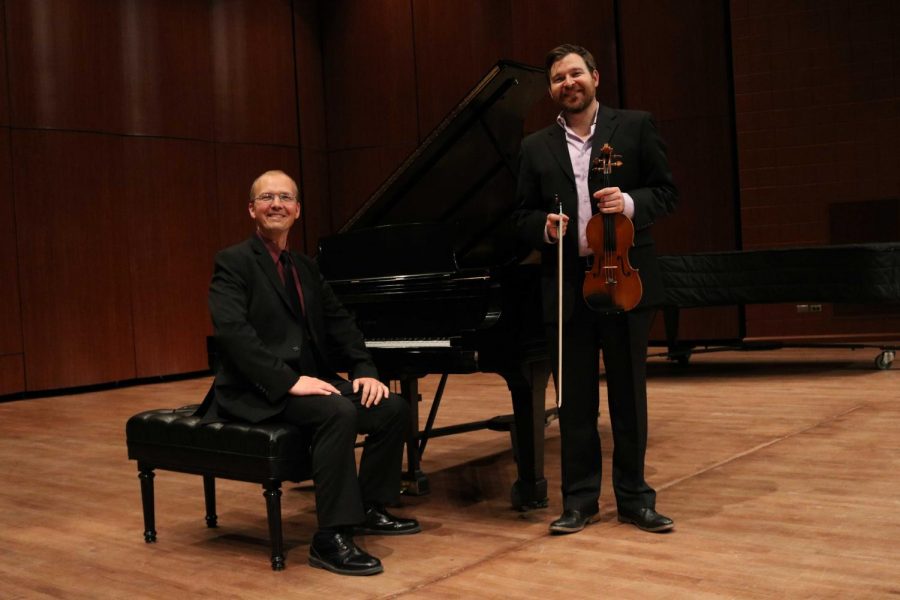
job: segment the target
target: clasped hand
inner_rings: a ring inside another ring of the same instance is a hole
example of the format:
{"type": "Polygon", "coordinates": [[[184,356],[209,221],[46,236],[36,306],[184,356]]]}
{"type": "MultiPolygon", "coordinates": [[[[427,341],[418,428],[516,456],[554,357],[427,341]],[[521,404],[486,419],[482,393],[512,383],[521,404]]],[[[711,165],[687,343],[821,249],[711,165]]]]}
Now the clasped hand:
{"type": "MultiPolygon", "coordinates": [[[[379,404],[389,393],[388,387],[378,380],[370,377],[363,377],[352,380],[353,393],[361,392],[361,404],[366,407],[379,404]]],[[[342,393],[335,387],[326,381],[313,377],[301,376],[288,392],[293,395],[303,396],[308,395],[329,395],[342,393]]]]}

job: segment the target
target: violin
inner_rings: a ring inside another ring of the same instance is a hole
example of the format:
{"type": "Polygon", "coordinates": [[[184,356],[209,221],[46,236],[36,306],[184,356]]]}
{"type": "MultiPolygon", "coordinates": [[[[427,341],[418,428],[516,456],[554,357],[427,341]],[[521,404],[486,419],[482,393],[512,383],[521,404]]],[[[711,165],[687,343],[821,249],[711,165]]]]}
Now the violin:
{"type": "MultiPolygon", "coordinates": [[[[605,214],[599,213],[592,216],[586,227],[586,235],[588,243],[595,257],[590,272],[586,273],[583,285],[583,294],[585,301],[590,308],[600,313],[615,313],[632,310],[639,303],[642,296],[642,285],[637,270],[631,266],[628,256],[629,249],[634,246],[634,227],[632,221],[623,213],[605,214]]],[[[604,177],[604,187],[609,187],[612,168],[622,166],[621,155],[617,155],[609,144],[604,144],[600,151],[601,156],[593,160],[592,171],[602,173],[604,177]]]]}

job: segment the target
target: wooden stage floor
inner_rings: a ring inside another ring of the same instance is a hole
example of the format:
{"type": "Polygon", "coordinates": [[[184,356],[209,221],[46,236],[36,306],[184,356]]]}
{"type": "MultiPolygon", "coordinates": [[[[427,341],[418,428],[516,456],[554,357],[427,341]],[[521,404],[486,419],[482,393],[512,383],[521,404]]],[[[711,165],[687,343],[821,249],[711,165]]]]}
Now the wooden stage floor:
{"type": "MultiPolygon", "coordinates": [[[[650,365],[650,442],[647,459],[647,479],[658,490],[658,508],[676,520],[675,532],[656,536],[616,522],[609,483],[609,452],[605,452],[602,520],[576,535],[551,537],[546,526],[560,513],[558,426],[547,427],[547,472],[551,487],[550,508],[521,514],[509,509],[508,494],[515,473],[507,434],[483,431],[431,440],[423,460],[433,488],[429,497],[405,498],[398,512],[419,517],[425,530],[417,536],[359,538],[362,546],[385,561],[385,574],[365,578],[343,577],[308,567],[305,554],[315,525],[313,498],[309,486],[286,486],[283,501],[287,570],[271,572],[264,501],[258,485],[220,480],[218,490],[219,529],[205,528],[201,478],[159,470],[156,479],[158,544],[144,544],[137,467],[126,459],[124,424],[128,416],[142,410],[199,402],[210,378],[0,403],[0,598],[585,598],[897,598],[900,586],[900,368],[876,371],[871,351],[788,349],[773,352],[730,352],[696,355],[686,369],[652,358],[650,365]]],[[[438,425],[482,419],[510,411],[507,393],[499,376],[451,376],[438,425]]],[[[606,450],[611,446],[605,407],[599,423],[606,450]]],[[[429,378],[422,387],[432,391],[437,379],[429,378]]]]}

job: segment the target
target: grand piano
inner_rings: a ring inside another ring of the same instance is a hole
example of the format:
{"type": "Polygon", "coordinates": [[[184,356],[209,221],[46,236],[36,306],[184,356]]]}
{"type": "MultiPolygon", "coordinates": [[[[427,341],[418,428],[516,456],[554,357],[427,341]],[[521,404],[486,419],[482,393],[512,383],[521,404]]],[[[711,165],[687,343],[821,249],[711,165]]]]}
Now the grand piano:
{"type": "Polygon", "coordinates": [[[518,472],[510,494],[513,506],[523,510],[547,505],[547,484],[544,474],[544,427],[554,413],[545,409],[545,391],[551,369],[540,313],[540,293],[537,266],[521,264],[527,252],[516,245],[508,217],[515,207],[515,162],[522,137],[524,116],[546,92],[546,81],[542,70],[503,60],[493,67],[395,172],[375,192],[336,234],[320,240],[317,258],[321,271],[345,306],[354,313],[383,379],[398,382],[412,409],[404,484],[407,494],[427,493],[429,483],[419,464],[430,438],[483,428],[511,431],[518,472]],[[435,418],[449,374],[492,372],[504,378],[511,395],[513,415],[436,429],[435,418]],[[424,429],[419,430],[419,379],[431,373],[442,376],[424,429]]]}

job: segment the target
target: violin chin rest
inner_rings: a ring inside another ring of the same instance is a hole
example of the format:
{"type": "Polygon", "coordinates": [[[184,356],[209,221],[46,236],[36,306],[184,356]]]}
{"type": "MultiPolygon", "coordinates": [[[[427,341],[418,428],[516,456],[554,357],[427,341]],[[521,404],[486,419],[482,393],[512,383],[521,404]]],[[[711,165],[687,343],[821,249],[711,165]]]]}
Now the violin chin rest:
{"type": "Polygon", "coordinates": [[[613,304],[611,297],[603,294],[590,294],[584,297],[585,302],[591,310],[605,314],[614,314],[624,312],[621,307],[613,304]]]}

